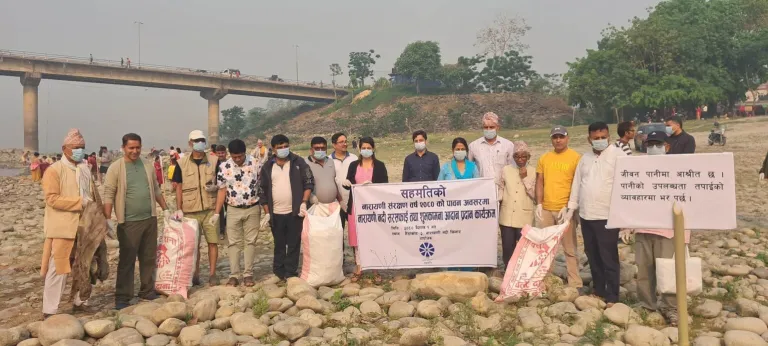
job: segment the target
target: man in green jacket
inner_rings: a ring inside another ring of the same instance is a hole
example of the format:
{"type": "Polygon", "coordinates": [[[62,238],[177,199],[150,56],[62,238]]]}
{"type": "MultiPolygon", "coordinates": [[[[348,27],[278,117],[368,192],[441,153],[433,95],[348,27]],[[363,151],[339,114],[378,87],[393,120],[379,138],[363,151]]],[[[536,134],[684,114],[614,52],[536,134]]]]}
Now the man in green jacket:
{"type": "Polygon", "coordinates": [[[157,214],[155,202],[161,206],[166,220],[171,216],[158,183],[152,162],[143,162],[140,157],[142,144],[141,137],[133,132],[123,136],[122,141],[123,158],[110,165],[104,180],[104,210],[106,215],[111,215],[113,206],[117,220],[117,235],[120,249],[116,281],[115,306],[119,310],[129,306],[134,296],[134,270],[137,257],[139,262],[140,284],[139,297],[150,301],[157,297],[154,291],[154,274],[156,263],[157,241],[157,214]]]}

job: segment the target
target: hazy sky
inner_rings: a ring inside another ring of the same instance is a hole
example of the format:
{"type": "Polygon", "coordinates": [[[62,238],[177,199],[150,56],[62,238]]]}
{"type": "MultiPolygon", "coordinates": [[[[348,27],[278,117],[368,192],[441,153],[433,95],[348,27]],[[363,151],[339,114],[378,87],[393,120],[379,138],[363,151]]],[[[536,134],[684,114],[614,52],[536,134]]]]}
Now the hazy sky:
{"type": "MultiPolygon", "coordinates": [[[[295,79],[295,45],[299,45],[299,79],[330,82],[328,64],[339,63],[345,72],[349,52],[373,49],[382,56],[375,68],[378,76],[385,76],[407,43],[418,40],[439,41],[444,63],[456,62],[457,57],[479,52],[474,45],[477,31],[489,25],[499,13],[524,16],[532,27],[525,40],[534,59],[534,68],[541,73],[561,73],[566,71],[566,62],[584,55],[586,49],[595,47],[601,31],[609,23],[621,25],[634,16],[644,16],[647,8],[659,0],[435,0],[343,1],[339,0],[265,1],[260,0],[216,1],[186,0],[182,1],[142,0],[116,1],[34,1],[0,0],[0,49],[27,51],[116,60],[129,56],[135,65],[138,61],[138,37],[136,21],[145,22],[141,29],[141,59],[143,63],[215,70],[237,68],[246,74],[265,76],[277,74],[285,78],[295,79]]],[[[123,133],[136,132],[143,136],[145,146],[186,145],[187,134],[194,129],[207,130],[207,102],[194,92],[43,80],[39,88],[40,150],[57,150],[66,131],[74,126],[82,130],[90,151],[102,144],[116,149],[123,133]]],[[[0,148],[23,147],[22,88],[18,78],[0,76],[0,148]]],[[[221,100],[221,110],[238,105],[248,108],[265,105],[267,99],[230,95],[221,100]]]]}

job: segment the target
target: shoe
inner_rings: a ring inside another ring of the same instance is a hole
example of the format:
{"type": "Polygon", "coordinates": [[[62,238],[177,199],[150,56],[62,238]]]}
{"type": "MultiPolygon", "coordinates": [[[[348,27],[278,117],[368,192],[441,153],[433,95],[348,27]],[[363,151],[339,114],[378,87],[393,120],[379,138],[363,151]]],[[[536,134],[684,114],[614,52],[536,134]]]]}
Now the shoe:
{"type": "Polygon", "coordinates": [[[153,291],[139,298],[142,300],[149,301],[152,301],[159,298],[160,297],[156,292],[153,291]]]}
{"type": "Polygon", "coordinates": [[[43,313],[43,320],[45,320],[50,317],[54,315],[52,314],[47,314],[43,313]]]}
{"type": "Polygon", "coordinates": [[[130,306],[130,303],[122,302],[116,302],[115,305],[115,310],[121,310],[126,308],[130,306]]]}
{"type": "Polygon", "coordinates": [[[86,313],[90,314],[95,313],[101,311],[95,307],[91,307],[84,304],[80,305],[75,305],[73,304],[72,310],[72,314],[81,313],[86,313]]]}
{"type": "Polygon", "coordinates": [[[192,284],[194,286],[200,286],[201,284],[201,282],[198,276],[194,276],[196,277],[193,277],[192,284]]]}

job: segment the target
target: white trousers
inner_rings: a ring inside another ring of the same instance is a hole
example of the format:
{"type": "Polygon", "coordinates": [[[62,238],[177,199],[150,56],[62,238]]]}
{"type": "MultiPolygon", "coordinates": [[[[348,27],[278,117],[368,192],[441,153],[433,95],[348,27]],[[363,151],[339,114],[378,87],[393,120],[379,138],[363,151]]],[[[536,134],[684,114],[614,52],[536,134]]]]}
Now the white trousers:
{"type": "MultiPolygon", "coordinates": [[[[42,312],[45,314],[53,315],[58,313],[58,308],[67,283],[68,274],[56,274],[56,269],[53,255],[50,256],[48,271],[45,278],[45,282],[43,294],[43,307],[42,312]]],[[[80,301],[79,292],[74,299],[74,303],[76,306],[87,305],[88,301],[80,301]]]]}

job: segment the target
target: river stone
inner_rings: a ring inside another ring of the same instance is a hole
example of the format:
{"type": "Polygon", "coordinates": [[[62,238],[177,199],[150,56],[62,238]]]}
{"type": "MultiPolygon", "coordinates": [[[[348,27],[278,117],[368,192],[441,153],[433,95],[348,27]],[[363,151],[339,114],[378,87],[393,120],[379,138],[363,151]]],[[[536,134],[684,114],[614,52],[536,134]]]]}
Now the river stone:
{"type": "Polygon", "coordinates": [[[202,326],[196,325],[194,326],[189,326],[182,329],[180,333],[178,338],[179,342],[182,346],[197,346],[201,345],[201,342],[207,331],[202,326]]]}
{"type": "Polygon", "coordinates": [[[234,346],[238,343],[238,339],[233,333],[229,332],[222,332],[216,333],[208,334],[202,337],[200,344],[202,346],[234,346]]]}
{"type": "Polygon", "coordinates": [[[135,328],[143,337],[150,337],[158,334],[158,326],[149,321],[145,319],[137,321],[135,328]]]}
{"type": "Polygon", "coordinates": [[[547,310],[546,315],[552,317],[560,317],[566,314],[575,314],[579,312],[574,304],[570,302],[561,302],[551,305],[547,310]]]}
{"type": "Polygon", "coordinates": [[[31,338],[38,338],[39,336],[39,332],[40,328],[42,325],[43,321],[37,321],[30,323],[26,326],[28,331],[29,331],[31,338]]]}
{"type": "Polygon", "coordinates": [[[399,340],[399,345],[410,346],[421,346],[426,345],[430,335],[430,329],[425,327],[417,327],[415,328],[407,329],[401,336],[399,340]]]}
{"type": "Polygon", "coordinates": [[[624,336],[625,342],[632,345],[648,345],[669,346],[670,344],[668,337],[661,332],[655,329],[637,324],[630,324],[624,336]]]}
{"type": "Polygon", "coordinates": [[[300,298],[296,302],[295,306],[299,309],[303,310],[304,309],[310,309],[317,313],[323,313],[323,308],[322,304],[318,300],[318,299],[313,296],[309,295],[305,295],[300,298]]]}
{"type": "Polygon", "coordinates": [[[29,338],[30,334],[27,328],[23,327],[15,327],[8,329],[0,329],[0,346],[13,346],[24,340],[29,338]]]}
{"type": "Polygon", "coordinates": [[[169,336],[161,334],[157,334],[157,335],[151,337],[146,340],[145,342],[147,346],[164,346],[168,345],[171,341],[171,339],[169,336]]]}
{"type": "Polygon", "coordinates": [[[481,314],[486,314],[490,312],[495,306],[494,302],[488,298],[487,294],[483,292],[479,292],[471,299],[470,304],[474,311],[481,314]]]}
{"type": "Polygon", "coordinates": [[[730,330],[726,331],[723,339],[725,346],[768,346],[768,342],[767,342],[759,335],[752,332],[740,330],[730,330]]]}
{"type": "Polygon", "coordinates": [[[258,319],[256,319],[251,313],[235,313],[230,320],[230,323],[234,332],[239,335],[249,335],[255,338],[259,338],[267,334],[268,330],[266,326],[258,319]]]}
{"type": "Polygon", "coordinates": [[[612,307],[605,310],[604,313],[605,317],[609,319],[612,323],[618,325],[625,328],[628,324],[638,323],[642,322],[640,316],[629,307],[622,303],[616,303],[612,307]]]}
{"type": "Polygon", "coordinates": [[[375,302],[382,306],[386,307],[389,306],[396,301],[407,302],[410,300],[410,294],[404,292],[394,291],[384,293],[381,297],[380,297],[375,300],[375,302]]]}
{"type": "Polygon", "coordinates": [[[144,343],[144,339],[140,333],[136,329],[130,328],[122,328],[110,333],[100,340],[99,343],[100,346],[125,346],[137,343],[142,344],[144,343]]]}
{"type": "Polygon", "coordinates": [[[197,322],[203,322],[215,319],[214,318],[218,307],[216,302],[212,299],[204,299],[196,303],[192,313],[194,317],[197,318],[197,322]]]}
{"type": "Polygon", "coordinates": [[[310,328],[310,325],[305,321],[301,319],[297,318],[291,318],[279,322],[274,325],[274,330],[276,334],[282,337],[291,341],[294,341],[306,335],[310,328]]]}
{"type": "Polygon", "coordinates": [[[182,329],[187,326],[185,322],[175,318],[170,318],[161,323],[158,329],[158,333],[171,336],[178,336],[182,329]]]}
{"type": "Polygon", "coordinates": [[[369,316],[370,315],[374,316],[378,316],[382,314],[382,310],[380,306],[377,302],[373,301],[366,301],[361,304],[360,307],[361,314],[365,316],[369,316]]]}
{"type": "Polygon", "coordinates": [[[751,272],[752,268],[746,265],[731,265],[733,266],[728,266],[726,269],[726,273],[727,275],[736,276],[743,276],[747,275],[751,272]]]}
{"type": "Polygon", "coordinates": [[[230,317],[226,317],[224,318],[220,318],[216,319],[211,322],[211,327],[214,329],[221,330],[225,330],[229,328],[230,328],[231,324],[230,323],[230,317]]]}
{"type": "Polygon", "coordinates": [[[742,317],[758,317],[762,306],[758,303],[752,300],[744,298],[736,298],[737,313],[742,317]]]}
{"type": "Polygon", "coordinates": [[[35,338],[31,338],[22,341],[17,344],[17,346],[41,346],[39,339],[35,338]]]}
{"type": "Polygon", "coordinates": [[[147,302],[138,304],[134,307],[130,314],[144,317],[151,320],[152,313],[161,307],[161,305],[153,302],[147,302]]]}
{"type": "Polygon", "coordinates": [[[542,319],[539,315],[536,308],[528,307],[518,309],[518,318],[524,330],[528,330],[541,328],[545,325],[542,319]]]}
{"type": "Polygon", "coordinates": [[[579,296],[573,302],[576,307],[580,310],[585,310],[591,308],[604,309],[606,305],[605,302],[597,298],[590,296],[579,296]]]}
{"type": "Polygon", "coordinates": [[[164,321],[169,318],[176,318],[181,320],[185,320],[187,316],[187,304],[180,302],[171,302],[163,304],[159,309],[152,312],[150,320],[157,325],[159,325],[164,321]]]}
{"type": "Polygon", "coordinates": [[[397,320],[404,317],[412,317],[416,309],[413,305],[400,301],[396,301],[389,307],[388,314],[391,320],[397,320]]]}
{"type": "Polygon", "coordinates": [[[442,305],[436,301],[432,300],[426,300],[419,302],[416,309],[419,316],[425,318],[429,319],[434,318],[441,316],[443,309],[442,305]]]}
{"type": "Polygon", "coordinates": [[[713,318],[718,316],[722,310],[723,306],[721,302],[709,299],[705,299],[703,303],[693,308],[692,312],[694,315],[706,318],[713,318]]]}
{"type": "Polygon", "coordinates": [[[55,343],[54,346],[92,346],[87,342],[82,340],[70,339],[64,339],[55,343]]]}
{"type": "Polygon", "coordinates": [[[48,346],[52,345],[60,340],[69,339],[73,339],[80,340],[86,335],[82,325],[78,319],[71,315],[64,314],[60,314],[49,317],[45,320],[40,327],[38,339],[43,346],[48,346]]]}
{"type": "Polygon", "coordinates": [[[717,337],[709,336],[697,336],[693,341],[692,345],[695,346],[721,346],[721,341],[717,337]]]}
{"type": "Polygon", "coordinates": [[[733,330],[740,330],[749,331],[758,334],[762,334],[768,331],[768,327],[763,320],[753,317],[742,317],[738,318],[729,318],[726,322],[724,328],[726,331],[733,330]]]}
{"type": "Polygon", "coordinates": [[[307,282],[300,278],[296,277],[290,277],[287,282],[287,296],[294,302],[298,301],[301,297],[306,296],[311,296],[317,299],[317,293],[316,289],[309,285],[307,282]]]}
{"type": "Polygon", "coordinates": [[[410,283],[409,291],[424,296],[429,296],[446,297],[454,301],[463,301],[468,300],[475,296],[479,292],[486,292],[488,288],[488,278],[485,274],[476,272],[436,272],[432,273],[418,274],[410,283]]]}
{"type": "Polygon", "coordinates": [[[88,322],[84,325],[84,329],[88,336],[98,339],[102,338],[116,329],[116,326],[114,322],[109,320],[95,320],[88,322]]]}

